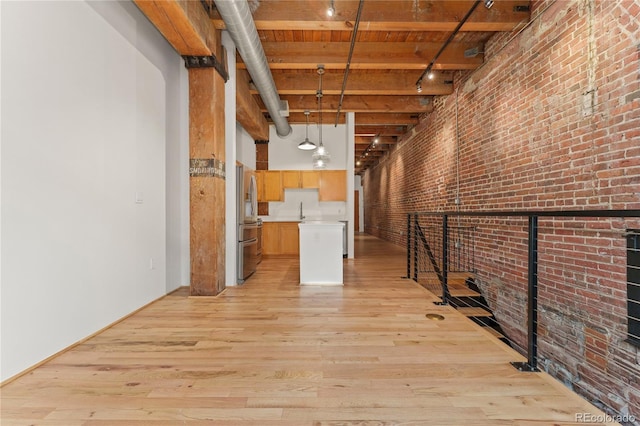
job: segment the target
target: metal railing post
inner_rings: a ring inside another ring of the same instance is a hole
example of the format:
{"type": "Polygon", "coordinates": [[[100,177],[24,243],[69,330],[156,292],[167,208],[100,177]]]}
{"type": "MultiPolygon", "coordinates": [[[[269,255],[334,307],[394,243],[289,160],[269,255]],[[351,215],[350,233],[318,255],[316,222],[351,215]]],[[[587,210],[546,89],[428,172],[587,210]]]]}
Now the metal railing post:
{"type": "Polygon", "coordinates": [[[450,295],[448,287],[448,271],[449,267],[448,262],[449,262],[448,255],[448,215],[444,214],[442,218],[443,222],[442,234],[442,284],[443,290],[442,303],[447,305],[450,299],[450,295]]]}
{"type": "Polygon", "coordinates": [[[540,371],[537,367],[537,331],[538,320],[537,315],[538,311],[537,307],[538,277],[538,215],[529,216],[528,237],[528,305],[527,313],[528,319],[528,344],[527,363],[517,362],[512,363],[518,370],[522,371],[535,372],[540,371]]]}
{"type": "Polygon", "coordinates": [[[413,251],[414,255],[414,271],[413,280],[417,282],[418,280],[418,250],[417,237],[418,219],[418,215],[417,212],[414,216],[413,232],[414,238],[414,247],[413,251]]]}
{"type": "Polygon", "coordinates": [[[407,215],[407,221],[406,236],[407,240],[406,245],[407,257],[406,276],[402,278],[411,278],[411,215],[409,212],[407,215]]]}

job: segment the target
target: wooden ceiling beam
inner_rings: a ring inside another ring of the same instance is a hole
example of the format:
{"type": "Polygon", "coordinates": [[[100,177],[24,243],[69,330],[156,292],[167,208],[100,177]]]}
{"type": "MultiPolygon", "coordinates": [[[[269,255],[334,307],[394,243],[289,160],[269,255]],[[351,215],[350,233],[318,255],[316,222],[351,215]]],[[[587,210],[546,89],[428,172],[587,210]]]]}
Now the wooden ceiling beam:
{"type": "Polygon", "coordinates": [[[236,74],[236,119],[251,136],[255,140],[269,140],[269,125],[256,101],[250,91],[249,83],[250,77],[246,71],[242,70],[238,70],[236,74]]]}
{"type": "Polygon", "coordinates": [[[403,125],[405,126],[418,124],[419,118],[418,114],[412,113],[355,113],[355,122],[356,126],[361,125],[403,125]]]}
{"type": "MultiPolygon", "coordinates": [[[[351,63],[350,69],[403,69],[424,70],[443,45],[439,42],[424,42],[420,43],[398,42],[362,42],[356,43],[351,63]]],[[[345,70],[350,46],[350,42],[301,42],[262,42],[271,69],[316,69],[319,63],[324,65],[326,69],[345,70]]],[[[483,46],[478,43],[451,43],[442,53],[434,65],[434,69],[442,70],[475,69],[483,63],[483,55],[479,54],[474,57],[465,57],[464,52],[469,49],[477,48],[482,52],[483,46]]],[[[238,67],[245,67],[245,63],[239,62],[238,67]]]]}
{"type": "MultiPolygon", "coordinates": [[[[355,125],[377,125],[381,126],[390,125],[397,125],[406,126],[418,124],[418,115],[413,113],[355,113],[355,125]]],[[[306,116],[301,112],[290,113],[288,119],[289,124],[306,124],[306,116]]],[[[323,124],[330,124],[335,125],[336,114],[323,111],[322,118],[323,124]]],[[[319,114],[315,111],[309,113],[309,123],[314,125],[319,123],[319,114]]],[[[341,113],[337,124],[345,124],[345,114],[341,113]]]]}
{"type": "Polygon", "coordinates": [[[387,150],[383,150],[377,149],[379,150],[370,150],[368,151],[362,150],[362,152],[357,156],[362,157],[380,157],[386,154],[387,150]]]}
{"type": "MultiPolygon", "coordinates": [[[[365,147],[372,143],[374,137],[355,136],[354,141],[357,149],[357,145],[365,145],[365,147]]],[[[397,143],[397,138],[392,136],[386,136],[382,137],[379,137],[379,141],[378,144],[382,145],[386,145],[393,144],[397,143]]]]}
{"type": "MultiPolygon", "coordinates": [[[[473,0],[428,1],[403,0],[367,2],[363,9],[358,31],[453,31],[460,20],[473,5],[473,0]]],[[[358,0],[340,0],[336,2],[336,15],[330,19],[326,14],[327,1],[309,0],[270,0],[259,2],[253,14],[254,21],[258,30],[352,30],[358,7],[358,0]]],[[[516,11],[516,6],[528,6],[530,2],[524,0],[514,1],[496,1],[490,10],[479,6],[460,31],[510,31],[517,25],[530,19],[528,10],[521,12],[516,11]]],[[[217,28],[224,29],[224,24],[215,10],[211,17],[217,28]]]]}
{"type": "MultiPolygon", "coordinates": [[[[303,112],[290,112],[290,113],[287,119],[290,124],[306,124],[306,117],[303,112]]],[[[336,116],[335,111],[331,112],[328,112],[323,109],[322,120],[323,124],[332,125],[336,124],[335,121],[336,116]]],[[[310,112],[309,117],[309,121],[310,125],[316,125],[319,121],[319,115],[316,111],[310,112]]],[[[343,111],[339,116],[338,124],[345,124],[345,114],[343,111]]]]}
{"type": "MultiPolygon", "coordinates": [[[[341,110],[347,112],[354,112],[381,113],[385,112],[404,113],[425,113],[433,111],[432,96],[426,96],[407,95],[399,96],[381,95],[377,96],[354,95],[344,96],[341,110]]],[[[290,112],[317,111],[318,107],[317,97],[315,95],[290,95],[282,96],[281,99],[288,102],[290,112]]],[[[336,95],[324,95],[322,105],[324,111],[336,112],[339,105],[340,97],[336,95]]],[[[260,99],[259,103],[263,112],[265,112],[266,108],[260,99]]]]}
{"type": "MultiPolygon", "coordinates": [[[[416,82],[422,73],[421,71],[411,72],[401,72],[392,70],[388,72],[367,72],[354,70],[350,72],[346,88],[345,95],[414,95],[418,96],[437,95],[447,95],[453,93],[452,76],[448,73],[436,73],[436,77],[432,80],[424,81],[422,85],[422,92],[417,94],[416,82]]],[[[316,73],[287,73],[273,72],[273,79],[280,95],[315,95],[319,85],[319,79],[316,73]]],[[[343,82],[343,73],[336,73],[326,72],[323,78],[323,95],[340,95],[343,82]]],[[[257,94],[254,88],[251,93],[257,94]]]]}
{"type": "Polygon", "coordinates": [[[355,125],[355,136],[372,137],[376,135],[385,136],[402,136],[407,130],[407,126],[386,126],[364,125],[355,125]]]}
{"type": "Polygon", "coordinates": [[[215,28],[200,2],[185,0],[135,0],[133,1],[181,56],[203,56],[218,55],[220,47],[219,31],[215,28]]]}

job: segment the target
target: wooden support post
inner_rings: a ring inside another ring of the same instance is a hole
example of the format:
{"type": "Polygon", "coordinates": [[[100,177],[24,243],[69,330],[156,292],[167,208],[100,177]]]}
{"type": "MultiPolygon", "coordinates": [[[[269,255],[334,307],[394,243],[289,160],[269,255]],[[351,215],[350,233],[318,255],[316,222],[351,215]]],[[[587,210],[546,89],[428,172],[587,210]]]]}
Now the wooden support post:
{"type": "Polygon", "coordinates": [[[194,68],[189,70],[190,144],[190,234],[191,260],[191,277],[190,294],[197,296],[209,296],[219,294],[225,287],[225,174],[235,172],[235,165],[225,165],[225,128],[224,113],[225,107],[224,80],[214,68],[194,68]]]}

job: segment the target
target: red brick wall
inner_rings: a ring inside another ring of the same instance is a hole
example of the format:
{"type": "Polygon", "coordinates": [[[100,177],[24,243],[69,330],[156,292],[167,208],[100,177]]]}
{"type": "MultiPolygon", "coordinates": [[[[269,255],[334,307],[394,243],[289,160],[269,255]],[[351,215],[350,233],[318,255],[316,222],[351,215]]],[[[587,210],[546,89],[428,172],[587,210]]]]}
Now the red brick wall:
{"type": "MultiPolygon", "coordinates": [[[[507,34],[496,36],[485,47],[485,66],[473,72],[454,76],[454,95],[435,99],[435,109],[376,166],[368,170],[363,179],[365,206],[365,231],[405,247],[406,241],[406,213],[417,211],[447,211],[456,209],[455,199],[459,196],[462,210],[640,209],[640,3],[630,0],[532,1],[533,23],[519,35],[507,34]]],[[[637,349],[626,342],[626,244],[623,234],[627,228],[640,228],[637,220],[607,219],[573,220],[541,219],[539,273],[540,366],[598,405],[613,412],[634,414],[640,420],[640,369],[637,349]]],[[[476,263],[481,287],[502,326],[520,349],[526,348],[526,220],[511,218],[503,220],[478,220],[476,263]]]]}

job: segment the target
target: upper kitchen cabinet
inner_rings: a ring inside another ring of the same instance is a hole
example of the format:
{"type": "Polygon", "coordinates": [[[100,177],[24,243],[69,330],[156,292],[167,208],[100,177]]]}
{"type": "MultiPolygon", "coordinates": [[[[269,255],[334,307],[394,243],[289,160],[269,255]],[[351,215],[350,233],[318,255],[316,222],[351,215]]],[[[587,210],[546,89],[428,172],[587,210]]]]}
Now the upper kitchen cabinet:
{"type": "Polygon", "coordinates": [[[347,177],[346,170],[260,170],[255,172],[258,186],[258,202],[273,202],[284,201],[284,189],[319,189],[319,201],[346,201],[347,197],[347,177]]]}
{"type": "Polygon", "coordinates": [[[283,188],[300,188],[300,171],[296,170],[284,170],[280,173],[282,173],[282,182],[283,188]]]}
{"type": "Polygon", "coordinates": [[[320,184],[320,172],[313,170],[282,170],[282,178],[283,188],[297,189],[301,188],[306,189],[318,189],[320,184]]]}
{"type": "Polygon", "coordinates": [[[320,174],[319,199],[321,201],[347,201],[347,179],[346,170],[323,170],[319,172],[320,174]]]}
{"type": "Polygon", "coordinates": [[[282,180],[282,173],[278,170],[260,170],[256,172],[256,177],[258,189],[258,202],[284,201],[284,198],[282,180]]]}
{"type": "Polygon", "coordinates": [[[301,188],[320,188],[320,172],[312,170],[302,170],[300,176],[301,184],[301,188]]]}

